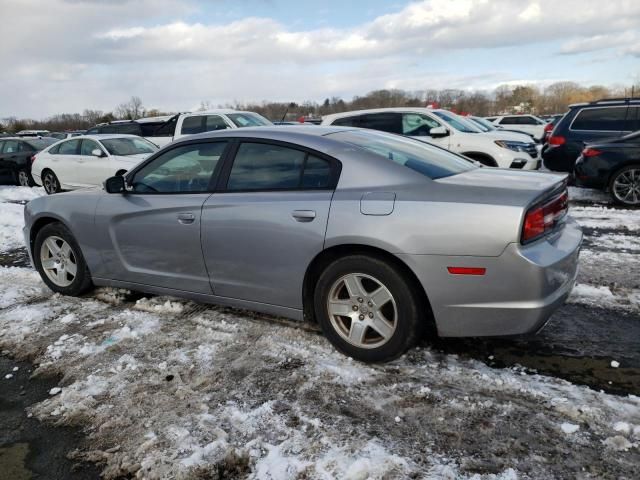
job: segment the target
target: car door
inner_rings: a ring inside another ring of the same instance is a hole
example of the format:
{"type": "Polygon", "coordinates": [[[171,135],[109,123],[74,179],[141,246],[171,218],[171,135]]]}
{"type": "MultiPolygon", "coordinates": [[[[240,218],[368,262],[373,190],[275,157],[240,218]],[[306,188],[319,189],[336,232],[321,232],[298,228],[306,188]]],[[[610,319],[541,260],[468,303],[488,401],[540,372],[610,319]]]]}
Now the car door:
{"type": "Polygon", "coordinates": [[[592,108],[585,108],[579,111],[569,125],[569,135],[565,147],[570,157],[575,160],[580,154],[586,144],[595,142],[606,139],[617,138],[633,131],[635,121],[633,117],[634,113],[631,108],[625,105],[618,106],[607,106],[592,108]]]}
{"type": "Polygon", "coordinates": [[[14,140],[2,140],[0,143],[0,174],[5,175],[12,175],[12,171],[11,166],[9,159],[13,155],[13,151],[18,148],[17,147],[14,140]]]}
{"type": "Polygon", "coordinates": [[[61,143],[57,155],[51,155],[50,166],[52,170],[57,177],[60,183],[64,186],[77,186],[82,185],[79,181],[82,175],[79,171],[77,160],[80,152],[80,145],[81,141],[78,139],[71,139],[61,143]]]}
{"type": "Polygon", "coordinates": [[[329,209],[340,163],[333,159],[289,145],[256,140],[239,142],[232,164],[228,161],[221,181],[225,183],[223,189],[213,194],[204,204],[202,216],[202,248],[215,295],[298,309],[302,309],[302,285],[307,266],[323,248],[329,209]]]}
{"type": "Polygon", "coordinates": [[[126,178],[131,187],[123,194],[104,195],[98,204],[96,212],[96,228],[101,229],[98,236],[105,240],[101,247],[104,262],[97,276],[121,281],[204,294],[212,294],[209,278],[202,253],[200,238],[202,205],[209,196],[227,145],[226,141],[200,141],[170,147],[132,171],[126,178]]]}
{"type": "Polygon", "coordinates": [[[101,146],[96,141],[85,138],[81,140],[80,153],[75,160],[78,166],[78,176],[77,180],[80,185],[90,186],[101,185],[103,181],[114,174],[117,170],[112,167],[110,158],[101,146]],[[92,154],[92,151],[96,149],[102,151],[102,156],[99,157],[92,154]]]}

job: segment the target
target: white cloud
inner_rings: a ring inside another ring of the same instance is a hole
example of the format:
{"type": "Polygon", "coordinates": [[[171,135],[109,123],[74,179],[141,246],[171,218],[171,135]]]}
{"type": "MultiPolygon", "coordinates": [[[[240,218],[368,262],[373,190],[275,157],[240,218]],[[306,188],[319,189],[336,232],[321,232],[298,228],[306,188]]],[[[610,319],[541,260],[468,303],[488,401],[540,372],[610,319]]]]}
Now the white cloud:
{"type": "MultiPolygon", "coordinates": [[[[528,0],[427,0],[412,2],[392,13],[346,28],[290,28],[273,18],[246,17],[223,25],[212,21],[198,9],[203,5],[195,0],[179,1],[167,0],[49,0],[45,6],[37,0],[0,0],[3,18],[10,18],[0,30],[0,63],[13,66],[12,75],[0,77],[0,91],[16,92],[0,104],[0,116],[27,115],[42,117],[59,111],[78,111],[85,107],[108,109],[132,95],[140,95],[148,106],[181,110],[206,98],[215,102],[270,99],[320,99],[333,95],[346,96],[376,88],[393,87],[412,89],[454,86],[481,87],[517,79],[524,74],[513,71],[519,66],[535,61],[524,56],[508,58],[510,64],[485,64],[459,71],[462,55],[472,64],[476,53],[509,46],[556,45],[549,54],[562,53],[567,55],[611,48],[620,56],[639,56],[637,27],[640,23],[640,1],[610,0],[604,9],[601,0],[528,0]],[[460,56],[455,66],[450,59],[460,56]]],[[[563,73],[547,72],[539,78],[564,77],[563,73]]]]}

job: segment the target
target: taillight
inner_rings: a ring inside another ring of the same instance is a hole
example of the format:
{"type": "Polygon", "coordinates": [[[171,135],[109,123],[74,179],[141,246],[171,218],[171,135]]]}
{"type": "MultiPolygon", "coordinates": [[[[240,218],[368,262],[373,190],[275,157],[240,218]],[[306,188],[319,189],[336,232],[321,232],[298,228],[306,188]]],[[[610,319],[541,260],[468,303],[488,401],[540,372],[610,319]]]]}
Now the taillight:
{"type": "Polygon", "coordinates": [[[30,157],[30,161],[32,165],[33,165],[33,164],[36,160],[36,156],[34,155],[33,155],[30,157]]]}
{"type": "Polygon", "coordinates": [[[563,136],[553,135],[549,138],[548,144],[558,146],[565,144],[566,140],[563,136]]]}
{"type": "Polygon", "coordinates": [[[544,127],[544,132],[551,132],[553,130],[554,126],[553,124],[549,123],[544,127]]]}
{"type": "Polygon", "coordinates": [[[582,151],[582,155],[585,157],[590,157],[599,155],[603,152],[596,149],[590,148],[586,148],[582,151]]]}
{"type": "Polygon", "coordinates": [[[527,243],[536,239],[542,236],[547,232],[552,230],[558,222],[568,211],[568,195],[566,191],[542,205],[536,206],[527,211],[524,222],[521,241],[523,243],[527,243]]]}

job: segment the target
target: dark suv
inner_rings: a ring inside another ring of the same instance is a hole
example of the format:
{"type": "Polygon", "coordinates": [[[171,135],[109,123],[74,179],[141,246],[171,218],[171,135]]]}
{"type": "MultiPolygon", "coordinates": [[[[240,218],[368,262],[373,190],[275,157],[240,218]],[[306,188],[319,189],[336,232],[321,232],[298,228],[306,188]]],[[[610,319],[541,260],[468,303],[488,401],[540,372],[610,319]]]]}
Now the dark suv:
{"type": "Polygon", "coordinates": [[[552,133],[544,147],[542,153],[544,164],[549,170],[565,172],[573,172],[576,160],[584,148],[585,144],[606,139],[618,138],[634,131],[640,130],[640,99],[605,99],[593,102],[570,105],[570,109],[555,126],[552,133]]]}

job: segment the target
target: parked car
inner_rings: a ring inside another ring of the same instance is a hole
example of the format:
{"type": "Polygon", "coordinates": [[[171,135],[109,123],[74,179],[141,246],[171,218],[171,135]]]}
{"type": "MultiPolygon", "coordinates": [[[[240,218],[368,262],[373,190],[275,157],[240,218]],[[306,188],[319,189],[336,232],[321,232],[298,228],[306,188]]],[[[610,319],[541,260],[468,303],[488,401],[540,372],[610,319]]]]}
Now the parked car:
{"type": "Polygon", "coordinates": [[[22,130],[14,134],[18,137],[30,137],[47,136],[50,132],[47,130],[22,130]]]}
{"type": "Polygon", "coordinates": [[[534,136],[526,132],[520,130],[512,129],[505,128],[494,124],[488,120],[484,118],[470,115],[463,117],[475,123],[482,131],[489,132],[493,132],[497,131],[504,132],[510,132],[525,135],[528,137],[527,142],[531,141],[535,141],[534,136]]]}
{"type": "Polygon", "coordinates": [[[43,149],[53,144],[57,140],[44,137],[40,138],[22,137],[4,137],[0,139],[0,174],[6,176],[8,174],[17,185],[26,186],[33,186],[34,184],[31,172],[32,162],[35,155],[43,149]]]}
{"type": "Polygon", "coordinates": [[[323,125],[349,126],[379,130],[414,137],[464,155],[487,166],[530,170],[538,168],[540,162],[535,144],[526,137],[508,132],[484,132],[474,124],[460,116],[446,110],[408,107],[406,108],[389,108],[344,112],[323,117],[323,125]]]}
{"type": "Polygon", "coordinates": [[[560,120],[564,115],[553,115],[547,120],[547,124],[544,128],[544,132],[541,144],[542,143],[546,145],[548,142],[553,130],[555,126],[560,120]]]}
{"type": "Polygon", "coordinates": [[[121,175],[158,150],[156,145],[142,138],[132,135],[87,135],[61,141],[42,151],[33,159],[32,168],[33,178],[36,184],[44,186],[46,193],[53,194],[61,191],[101,185],[104,180],[114,175],[121,175]]]}
{"type": "Polygon", "coordinates": [[[273,125],[269,120],[254,112],[239,111],[231,109],[218,109],[206,111],[182,113],[170,116],[142,118],[134,121],[116,121],[96,126],[87,131],[87,134],[97,134],[110,133],[131,134],[143,137],[159,146],[163,146],[176,139],[186,136],[211,131],[256,126],[273,125]]]}
{"type": "Polygon", "coordinates": [[[383,361],[396,357],[412,346],[429,324],[442,336],[478,336],[511,335],[538,331],[569,294],[576,278],[582,232],[567,214],[566,177],[551,174],[480,168],[462,157],[422,141],[377,131],[336,127],[280,126],[217,131],[175,141],[124,175],[108,178],[104,191],[93,189],[37,198],[26,205],[24,233],[29,252],[44,282],[57,293],[78,296],[96,284],[175,296],[319,322],[326,336],[340,350],[362,361],[383,361]]]}
{"type": "Polygon", "coordinates": [[[86,134],[85,133],[85,131],[74,131],[70,132],[52,132],[46,135],[46,136],[60,140],[61,140],[78,136],[86,134]]]}
{"type": "Polygon", "coordinates": [[[598,142],[607,139],[619,138],[640,129],[640,99],[605,99],[589,103],[582,103],[570,105],[569,110],[557,124],[554,128],[552,134],[542,152],[544,163],[547,168],[554,171],[573,172],[575,163],[586,143],[598,142]]]}
{"type": "Polygon", "coordinates": [[[609,192],[614,202],[630,207],[640,206],[640,131],[616,139],[588,144],[582,151],[575,164],[575,182],[577,186],[601,189],[609,192]]]}
{"type": "Polygon", "coordinates": [[[523,114],[514,115],[498,116],[491,122],[497,125],[508,128],[516,129],[532,134],[537,141],[541,141],[544,135],[544,128],[547,122],[533,115],[523,114]]]}

